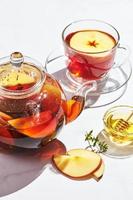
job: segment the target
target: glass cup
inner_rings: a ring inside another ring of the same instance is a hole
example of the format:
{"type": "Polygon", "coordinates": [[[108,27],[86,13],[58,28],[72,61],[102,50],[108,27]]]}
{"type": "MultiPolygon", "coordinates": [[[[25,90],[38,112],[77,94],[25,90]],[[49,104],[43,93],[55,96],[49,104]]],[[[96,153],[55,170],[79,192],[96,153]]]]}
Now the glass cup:
{"type": "Polygon", "coordinates": [[[105,114],[103,119],[104,123],[104,127],[106,134],[111,140],[111,141],[116,143],[119,145],[127,145],[131,143],[133,143],[133,107],[129,106],[117,106],[108,110],[105,114]]]}
{"type": "Polygon", "coordinates": [[[109,109],[104,115],[103,120],[104,124],[104,128],[98,135],[100,142],[103,142],[107,144],[108,148],[106,152],[104,154],[110,157],[117,158],[126,158],[132,156],[133,156],[133,106],[123,105],[119,105],[121,106],[116,106],[109,109]]]}
{"type": "Polygon", "coordinates": [[[62,37],[66,56],[69,58],[67,64],[67,68],[70,76],[75,80],[80,82],[88,80],[98,80],[103,78],[109,71],[113,67],[118,67],[124,63],[128,57],[129,51],[127,47],[121,47],[119,41],[120,43],[120,36],[117,30],[111,25],[105,22],[97,20],[91,20],[87,19],[73,22],[67,26],[65,28],[62,33],[62,37]],[[120,55],[120,59],[117,59],[116,52],[120,55]],[[91,40],[89,37],[91,34],[91,40]],[[88,38],[87,36],[88,33],[88,38]]]}

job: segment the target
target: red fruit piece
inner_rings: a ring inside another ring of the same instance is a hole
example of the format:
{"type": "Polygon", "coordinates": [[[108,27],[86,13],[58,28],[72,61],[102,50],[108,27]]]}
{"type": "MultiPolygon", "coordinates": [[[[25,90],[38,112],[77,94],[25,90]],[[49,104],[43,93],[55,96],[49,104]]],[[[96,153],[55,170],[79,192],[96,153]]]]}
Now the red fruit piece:
{"type": "Polygon", "coordinates": [[[91,79],[92,75],[91,70],[92,65],[89,65],[86,60],[83,59],[79,57],[76,56],[72,56],[74,57],[70,58],[70,63],[68,64],[68,68],[71,73],[78,77],[83,77],[81,78],[88,79],[90,77],[91,79]]]}
{"type": "Polygon", "coordinates": [[[14,140],[12,135],[11,134],[8,129],[8,126],[5,125],[7,125],[7,121],[11,119],[12,119],[12,117],[2,112],[0,112],[0,141],[7,144],[12,145],[14,144],[14,140]]]}
{"type": "Polygon", "coordinates": [[[8,145],[13,145],[14,144],[14,140],[11,134],[6,127],[2,126],[0,126],[0,141],[3,143],[10,144],[8,145]]]}

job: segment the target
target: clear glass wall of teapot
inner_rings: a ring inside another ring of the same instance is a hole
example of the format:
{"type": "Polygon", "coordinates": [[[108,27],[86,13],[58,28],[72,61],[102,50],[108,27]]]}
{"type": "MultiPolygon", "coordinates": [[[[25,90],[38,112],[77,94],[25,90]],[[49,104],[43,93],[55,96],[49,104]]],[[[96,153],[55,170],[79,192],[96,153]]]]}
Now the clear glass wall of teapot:
{"type": "Polygon", "coordinates": [[[10,56],[6,57],[0,59],[0,143],[8,146],[12,146],[24,148],[39,148],[55,137],[60,131],[64,125],[76,119],[82,111],[84,107],[85,99],[84,88],[82,87],[75,93],[71,99],[67,99],[63,90],[57,80],[51,75],[43,71],[43,66],[37,61],[26,56],[24,56],[19,52],[13,52],[10,56]]]}

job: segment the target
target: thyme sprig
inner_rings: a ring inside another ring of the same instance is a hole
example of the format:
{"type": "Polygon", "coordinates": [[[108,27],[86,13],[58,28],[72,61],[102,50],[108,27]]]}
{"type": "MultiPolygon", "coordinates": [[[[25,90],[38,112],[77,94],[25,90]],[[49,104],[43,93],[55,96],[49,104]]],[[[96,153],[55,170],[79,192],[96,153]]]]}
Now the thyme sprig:
{"type": "Polygon", "coordinates": [[[96,153],[103,153],[107,151],[108,147],[108,145],[103,141],[102,143],[99,139],[98,136],[94,137],[93,134],[93,130],[91,130],[91,131],[86,133],[85,137],[85,141],[89,142],[88,143],[88,146],[84,149],[92,149],[90,150],[96,153]]]}

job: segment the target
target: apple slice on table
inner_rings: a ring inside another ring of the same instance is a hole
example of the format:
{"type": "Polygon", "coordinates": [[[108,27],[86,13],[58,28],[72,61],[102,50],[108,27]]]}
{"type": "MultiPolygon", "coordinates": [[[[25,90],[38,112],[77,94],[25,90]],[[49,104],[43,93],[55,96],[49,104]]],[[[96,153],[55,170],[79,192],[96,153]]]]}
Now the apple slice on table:
{"type": "Polygon", "coordinates": [[[97,181],[99,181],[102,177],[104,173],[105,166],[103,160],[101,164],[101,165],[93,174],[93,178],[97,181]]]}
{"type": "Polygon", "coordinates": [[[95,171],[96,172],[98,170],[101,165],[102,160],[100,156],[100,155],[88,150],[80,149],[75,149],[68,151],[66,155],[58,155],[53,157],[53,163],[56,168],[57,169],[63,174],[68,177],[72,179],[82,180],[83,179],[88,179],[92,177],[95,171]]]}

